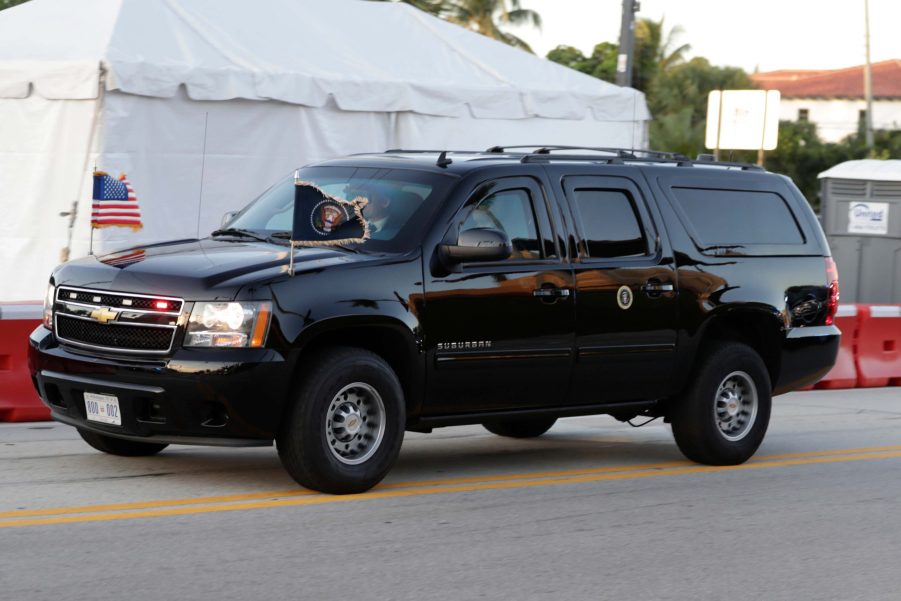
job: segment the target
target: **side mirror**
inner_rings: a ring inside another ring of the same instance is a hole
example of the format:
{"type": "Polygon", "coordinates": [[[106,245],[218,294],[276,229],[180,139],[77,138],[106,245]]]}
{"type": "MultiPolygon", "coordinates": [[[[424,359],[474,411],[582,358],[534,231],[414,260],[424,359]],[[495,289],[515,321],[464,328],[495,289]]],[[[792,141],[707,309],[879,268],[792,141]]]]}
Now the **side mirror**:
{"type": "Polygon", "coordinates": [[[443,256],[450,262],[481,261],[498,261],[508,259],[512,254],[512,245],[506,234],[498,230],[489,228],[474,228],[460,232],[456,245],[441,245],[440,249],[443,256]]]}
{"type": "Polygon", "coordinates": [[[228,223],[237,215],[239,211],[230,211],[225,213],[222,217],[220,224],[220,228],[225,228],[228,223]]]}

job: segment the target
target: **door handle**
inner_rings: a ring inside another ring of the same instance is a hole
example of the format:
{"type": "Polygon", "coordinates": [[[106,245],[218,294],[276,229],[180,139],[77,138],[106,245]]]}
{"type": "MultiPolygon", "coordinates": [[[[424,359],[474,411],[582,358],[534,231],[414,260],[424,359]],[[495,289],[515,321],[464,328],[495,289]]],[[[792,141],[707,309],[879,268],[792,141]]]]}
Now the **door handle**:
{"type": "Polygon", "coordinates": [[[674,285],[671,283],[664,283],[657,280],[650,280],[642,286],[642,290],[650,297],[657,297],[664,293],[669,293],[674,291],[674,285]]]}
{"type": "Polygon", "coordinates": [[[547,287],[542,287],[532,291],[533,296],[544,300],[549,299],[566,298],[571,295],[571,291],[567,288],[547,287]]]}

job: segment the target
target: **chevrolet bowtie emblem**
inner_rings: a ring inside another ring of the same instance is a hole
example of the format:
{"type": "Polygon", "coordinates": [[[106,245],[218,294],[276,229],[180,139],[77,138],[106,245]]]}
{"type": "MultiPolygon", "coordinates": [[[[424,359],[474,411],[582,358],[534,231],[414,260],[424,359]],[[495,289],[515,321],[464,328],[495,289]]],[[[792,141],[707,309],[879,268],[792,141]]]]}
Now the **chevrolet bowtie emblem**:
{"type": "Polygon", "coordinates": [[[107,308],[100,308],[90,312],[90,318],[102,324],[107,324],[108,322],[116,320],[120,312],[113,311],[107,308]]]}

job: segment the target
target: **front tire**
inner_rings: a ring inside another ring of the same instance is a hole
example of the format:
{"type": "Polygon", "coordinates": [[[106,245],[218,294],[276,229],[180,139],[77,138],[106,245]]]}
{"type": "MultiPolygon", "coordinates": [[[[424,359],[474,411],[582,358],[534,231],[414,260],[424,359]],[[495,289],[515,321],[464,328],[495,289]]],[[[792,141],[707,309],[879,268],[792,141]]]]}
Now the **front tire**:
{"type": "Polygon", "coordinates": [[[512,418],[504,420],[483,422],[483,427],[491,433],[501,436],[516,438],[529,438],[541,436],[549,430],[556,423],[556,418],[512,418]]]}
{"type": "Polygon", "coordinates": [[[399,454],[405,427],[405,402],[402,388],[396,374],[381,357],[367,350],[354,348],[338,348],[325,351],[301,376],[301,382],[276,439],[279,456],[286,470],[303,487],[334,494],[360,493],[370,489],[385,477],[399,454]]]}
{"type": "Polygon", "coordinates": [[[762,442],[768,426],[771,410],[771,384],[769,374],[759,355],[745,344],[727,343],[716,348],[704,358],[688,389],[677,399],[670,415],[674,437],[679,448],[687,458],[699,463],[714,465],[739,465],[752,457],[762,442]]]}
{"type": "Polygon", "coordinates": [[[89,430],[78,429],[79,434],[83,440],[96,450],[109,454],[126,457],[134,457],[151,456],[157,454],[166,448],[169,445],[158,443],[149,443],[126,440],[104,435],[89,430]]]}

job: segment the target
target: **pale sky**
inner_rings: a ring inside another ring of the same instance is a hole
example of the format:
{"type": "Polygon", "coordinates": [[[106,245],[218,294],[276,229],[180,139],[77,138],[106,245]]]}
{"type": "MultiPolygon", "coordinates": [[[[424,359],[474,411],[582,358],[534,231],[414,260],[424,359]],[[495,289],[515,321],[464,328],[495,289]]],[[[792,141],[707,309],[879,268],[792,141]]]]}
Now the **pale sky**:
{"type": "MultiPolygon", "coordinates": [[[[706,56],[713,64],[739,66],[750,72],[759,66],[761,71],[784,69],[831,69],[861,64],[865,61],[863,0],[640,0],[641,8],[638,16],[656,20],[665,16],[666,26],[681,25],[684,31],[678,42],[692,44],[692,56],[706,56]]],[[[544,21],[543,29],[521,28],[512,31],[527,41],[541,57],[559,44],[573,45],[588,54],[596,43],[604,41],[618,42],[622,0],[520,0],[523,7],[538,10],[544,21]]],[[[901,0],[870,0],[871,56],[874,62],[901,57],[901,0]]]]}

